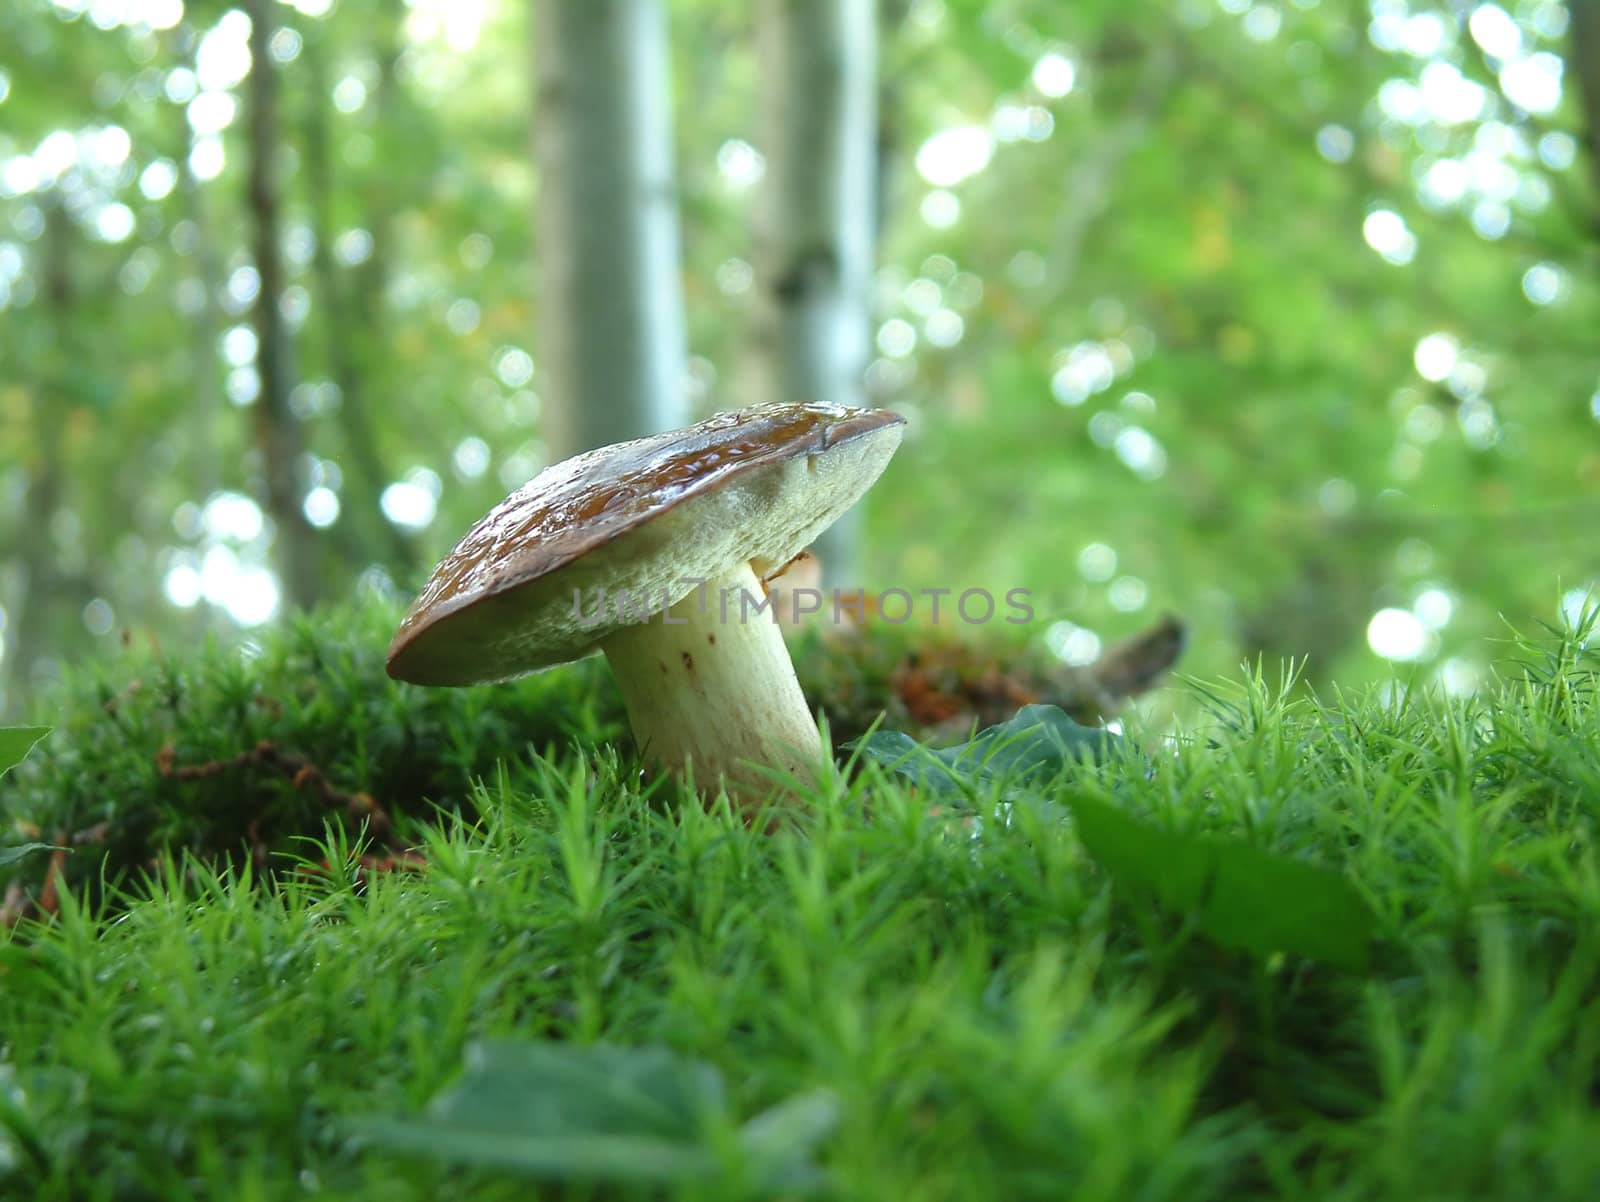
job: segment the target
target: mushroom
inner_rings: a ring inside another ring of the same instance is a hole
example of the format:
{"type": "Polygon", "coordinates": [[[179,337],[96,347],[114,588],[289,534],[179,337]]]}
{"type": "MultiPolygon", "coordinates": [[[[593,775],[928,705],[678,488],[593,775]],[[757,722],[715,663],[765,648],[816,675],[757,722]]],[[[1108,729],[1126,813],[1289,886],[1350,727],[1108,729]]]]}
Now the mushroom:
{"type": "Polygon", "coordinates": [[[405,616],[388,650],[387,671],[395,679],[426,685],[463,686],[505,680],[603,650],[618,682],[636,741],[647,761],[712,788],[719,782],[743,808],[758,807],[773,790],[772,770],[808,779],[821,761],[821,742],[763,583],[776,575],[877,480],[900,441],[904,419],[892,412],[807,403],[764,405],[722,414],[694,426],[590,451],[548,467],[490,511],[437,567],[405,616]]]}

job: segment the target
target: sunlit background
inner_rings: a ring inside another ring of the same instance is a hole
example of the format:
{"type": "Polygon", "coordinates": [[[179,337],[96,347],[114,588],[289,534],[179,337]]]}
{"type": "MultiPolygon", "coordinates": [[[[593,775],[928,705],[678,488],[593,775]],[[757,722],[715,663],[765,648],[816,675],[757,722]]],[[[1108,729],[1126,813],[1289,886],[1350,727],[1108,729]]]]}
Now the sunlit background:
{"type": "MultiPolygon", "coordinates": [[[[1600,200],[1584,84],[1564,5],[1288,2],[884,2],[878,142],[882,169],[870,395],[909,418],[908,440],[872,497],[863,563],[874,586],[1032,589],[1035,642],[1074,665],[1169,611],[1191,626],[1187,671],[1212,676],[1244,660],[1306,657],[1311,682],[1404,678],[1469,693],[1495,668],[1499,635],[1576,612],[1600,577],[1600,200]]],[[[253,417],[263,383],[250,310],[261,289],[247,219],[249,16],[224,4],[157,0],[10,0],[0,11],[0,710],[18,714],[63,664],[107,653],[121,640],[237,639],[285,611],[253,417]]],[[[292,410],[305,438],[295,484],[319,543],[321,599],[408,594],[474,518],[545,464],[534,264],[531,61],[526,5],[505,0],[302,0],[281,6],[270,53],[280,78],[285,281],[278,308],[294,334],[292,410]]],[[[693,405],[702,413],[772,398],[752,394],[753,214],[767,163],[751,116],[760,80],[744,2],[693,0],[670,5],[693,405]]]]}

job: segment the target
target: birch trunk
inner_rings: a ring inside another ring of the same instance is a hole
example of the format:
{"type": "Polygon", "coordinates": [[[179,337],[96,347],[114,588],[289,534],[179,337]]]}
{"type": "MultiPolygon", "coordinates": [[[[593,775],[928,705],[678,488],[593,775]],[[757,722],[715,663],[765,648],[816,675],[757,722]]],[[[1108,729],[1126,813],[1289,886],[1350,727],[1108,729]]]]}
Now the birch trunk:
{"type": "MultiPolygon", "coordinates": [[[[869,288],[874,254],[877,157],[877,21],[875,0],[763,0],[757,12],[766,168],[758,257],[765,307],[766,399],[777,401],[823,400],[846,405],[865,405],[864,375],[870,348],[869,288]]],[[[818,556],[829,585],[857,583],[858,506],[819,539],[818,556]]]]}
{"type": "Polygon", "coordinates": [[[250,45],[248,202],[253,224],[254,253],[260,289],[254,309],[260,391],[254,409],[257,445],[262,457],[266,510],[276,527],[278,566],[285,598],[293,607],[304,608],[314,604],[318,590],[315,532],[303,514],[303,491],[298,476],[304,445],[303,433],[289,403],[294,371],[290,335],[279,306],[285,281],[280,250],[281,194],[277,168],[280,145],[277,75],[269,49],[275,26],[276,0],[249,0],[246,7],[251,19],[250,45]]]}
{"type": "Polygon", "coordinates": [[[545,403],[544,432],[554,458],[683,425],[690,421],[685,384],[686,355],[665,20],[660,0],[533,0],[537,95],[534,144],[538,173],[537,212],[541,394],[545,403]]]}

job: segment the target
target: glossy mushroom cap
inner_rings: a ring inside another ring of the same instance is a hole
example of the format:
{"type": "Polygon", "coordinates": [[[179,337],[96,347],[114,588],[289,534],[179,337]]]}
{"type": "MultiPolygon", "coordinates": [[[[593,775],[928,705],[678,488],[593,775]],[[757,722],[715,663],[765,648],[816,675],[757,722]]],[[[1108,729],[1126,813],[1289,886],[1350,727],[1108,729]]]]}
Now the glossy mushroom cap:
{"type": "Polygon", "coordinates": [[[695,426],[594,450],[549,467],[490,511],[441,562],[409,610],[388,650],[389,676],[427,685],[467,685],[507,679],[580,657],[626,624],[609,601],[625,590],[636,608],[657,612],[744,561],[763,579],[776,572],[838,518],[879,476],[901,440],[903,418],[891,412],[806,403],[764,405],[719,415],[695,426]]]}

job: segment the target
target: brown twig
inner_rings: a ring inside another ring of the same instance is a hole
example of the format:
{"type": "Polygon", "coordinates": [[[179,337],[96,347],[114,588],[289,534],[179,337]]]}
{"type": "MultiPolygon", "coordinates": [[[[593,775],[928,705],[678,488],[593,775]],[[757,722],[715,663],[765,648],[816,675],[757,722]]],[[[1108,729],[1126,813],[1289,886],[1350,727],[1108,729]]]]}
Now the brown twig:
{"type": "MultiPolygon", "coordinates": [[[[414,851],[407,850],[385,856],[361,855],[355,862],[354,878],[360,884],[372,873],[421,872],[427,868],[427,861],[421,854],[414,851]]],[[[298,875],[316,877],[332,876],[333,870],[331,862],[325,858],[314,864],[301,864],[294,870],[298,875]]]]}
{"type": "Polygon", "coordinates": [[[1092,667],[1091,674],[1096,684],[1108,700],[1115,702],[1147,692],[1159,682],[1177,661],[1187,641],[1187,632],[1183,622],[1167,613],[1152,627],[1109,648],[1092,667]]]}
{"type": "MultiPolygon", "coordinates": [[[[0,905],[0,928],[12,928],[25,919],[39,915],[54,916],[59,910],[59,899],[66,857],[69,853],[69,847],[104,839],[104,824],[66,836],[58,833],[50,842],[56,845],[47,865],[45,879],[38,898],[31,897],[20,879],[14,879],[8,884],[0,905]]],[[[39,834],[34,827],[33,834],[39,834]]]]}
{"type": "MultiPolygon", "coordinates": [[[[60,906],[59,895],[68,849],[63,846],[59,846],[51,855],[47,866],[45,879],[37,901],[37,909],[47,916],[55,916],[59,911],[60,906]]],[[[51,841],[59,845],[64,843],[66,836],[65,832],[61,832],[51,841]]]]}
{"type": "Polygon", "coordinates": [[[29,896],[19,880],[14,879],[7,886],[3,900],[0,904],[0,927],[10,928],[33,914],[35,908],[33,900],[29,896]]]}
{"type": "Polygon", "coordinates": [[[176,762],[176,752],[171,744],[164,745],[156,755],[157,770],[164,778],[182,781],[205,779],[245,766],[260,766],[275,769],[289,776],[294,788],[313,791],[330,807],[342,808],[353,821],[366,821],[371,835],[387,842],[392,834],[392,821],[384,808],[369,794],[363,791],[349,792],[335,786],[317,766],[303,757],[280,749],[270,741],[263,740],[251,749],[231,757],[183,766],[176,762]]]}
{"type": "MultiPolygon", "coordinates": [[[[195,764],[179,764],[172,744],[164,745],[155,756],[156,769],[164,779],[183,781],[208,779],[243,767],[260,766],[275,769],[287,775],[296,789],[313,791],[329,806],[342,809],[351,820],[366,822],[369,832],[386,847],[386,854],[360,856],[357,872],[421,871],[427,862],[416,852],[394,846],[393,823],[386,810],[368,793],[337,788],[317,766],[303,757],[282,750],[269,741],[260,741],[254,748],[236,755],[195,764]]],[[[65,882],[65,862],[71,848],[106,843],[111,824],[101,822],[73,832],[57,832],[50,841],[58,846],[49,860],[37,899],[30,896],[20,880],[10,881],[0,902],[0,928],[10,928],[29,917],[57,915],[65,882]]],[[[269,851],[256,819],[246,827],[253,865],[265,868],[269,851]]]]}
{"type": "Polygon", "coordinates": [[[133,678],[120,690],[112,696],[104,703],[103,708],[107,713],[114,713],[127,701],[139,693],[143,687],[142,680],[138,678],[133,678]]]}

